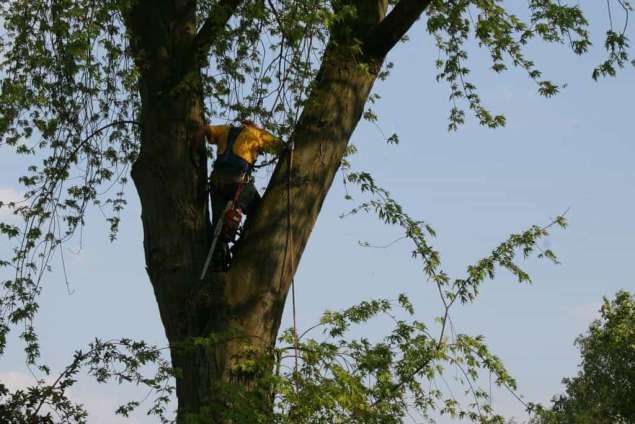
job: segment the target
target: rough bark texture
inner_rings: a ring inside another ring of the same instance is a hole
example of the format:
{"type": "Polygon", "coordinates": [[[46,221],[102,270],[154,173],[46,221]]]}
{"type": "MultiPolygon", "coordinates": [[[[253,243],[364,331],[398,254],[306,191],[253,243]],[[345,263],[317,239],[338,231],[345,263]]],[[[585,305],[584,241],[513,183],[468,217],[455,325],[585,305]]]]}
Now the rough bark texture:
{"type": "MultiPolygon", "coordinates": [[[[203,123],[202,97],[198,64],[192,57],[200,54],[202,39],[213,44],[213,29],[231,16],[225,8],[220,18],[210,17],[197,38],[196,29],[195,0],[140,0],[125,14],[133,51],[141,74],[139,86],[142,102],[141,150],[132,174],[141,201],[147,271],[152,283],[171,350],[173,365],[177,370],[177,389],[179,422],[189,414],[207,417],[204,421],[216,422],[219,413],[231,397],[223,390],[228,384],[258,395],[265,410],[269,404],[267,388],[259,386],[262,374],[238,366],[246,358],[264,358],[266,372],[268,354],[274,346],[287,294],[293,276],[351,136],[363,112],[364,106],[383,60],[383,54],[352,55],[350,46],[360,33],[365,33],[384,18],[388,6],[385,0],[357,0],[360,16],[336,30],[324,54],[322,65],[309,101],[292,136],[295,146],[293,166],[289,174],[287,157],[280,160],[258,211],[248,221],[246,235],[240,240],[233,265],[228,273],[210,273],[206,281],[199,281],[198,276],[211,242],[211,232],[205,187],[207,170],[204,154],[193,159],[189,147],[195,129],[203,123]],[[286,206],[289,193],[291,208],[286,206]]],[[[240,1],[221,1],[222,7],[235,7],[240,1]]]]}

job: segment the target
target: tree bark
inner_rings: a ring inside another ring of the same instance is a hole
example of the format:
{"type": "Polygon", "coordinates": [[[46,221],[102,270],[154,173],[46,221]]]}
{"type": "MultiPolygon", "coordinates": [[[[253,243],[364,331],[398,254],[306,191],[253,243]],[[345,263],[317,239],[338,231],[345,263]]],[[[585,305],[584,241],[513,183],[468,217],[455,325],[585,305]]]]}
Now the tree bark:
{"type": "MultiPolygon", "coordinates": [[[[203,123],[202,93],[200,89],[200,73],[190,71],[188,85],[178,86],[190,70],[182,68],[185,51],[193,55],[192,46],[196,33],[195,1],[170,2],[150,0],[139,0],[126,14],[126,21],[137,66],[140,71],[139,90],[141,98],[141,143],[140,154],[132,169],[132,176],[141,201],[146,267],[156,298],[170,348],[172,363],[176,373],[179,422],[188,413],[200,411],[209,401],[212,381],[217,380],[215,361],[207,346],[191,346],[196,337],[204,337],[208,320],[219,322],[222,309],[214,306],[214,286],[200,282],[198,276],[211,241],[206,188],[206,157],[203,153],[194,158],[189,150],[195,130],[203,123]]],[[[222,283],[222,276],[216,276],[216,284],[222,283]]]]}
{"type": "MultiPolygon", "coordinates": [[[[360,53],[352,47],[362,34],[385,17],[387,0],[355,0],[366,13],[333,32],[312,92],[292,136],[295,147],[292,170],[289,169],[288,150],[278,164],[258,210],[248,219],[245,235],[239,240],[233,263],[227,273],[210,272],[205,281],[199,281],[199,274],[212,240],[206,189],[207,167],[205,154],[192,156],[189,148],[194,132],[203,122],[201,79],[198,63],[192,56],[201,54],[201,36],[196,34],[195,0],[165,1],[139,0],[125,13],[132,49],[141,75],[139,85],[142,103],[140,155],[133,167],[132,176],[141,201],[146,265],[170,347],[172,362],[175,369],[179,423],[197,417],[202,422],[223,422],[233,406],[246,400],[252,406],[237,412],[263,417],[271,413],[271,398],[266,376],[272,371],[272,353],[291,281],[352,134],[363,113],[364,107],[385,56],[360,53]]],[[[217,18],[203,25],[205,41],[213,40],[213,27],[223,29],[217,18]]],[[[237,1],[223,1],[224,6],[241,3],[237,1]]],[[[225,23],[231,15],[223,8],[225,23]]]]}
{"type": "Polygon", "coordinates": [[[381,63],[373,63],[370,68],[361,63],[350,62],[350,57],[329,45],[311,100],[304,110],[292,137],[295,147],[292,171],[289,173],[288,151],[281,159],[272,177],[257,214],[247,222],[247,234],[239,243],[236,257],[228,274],[224,292],[227,304],[233,309],[241,311],[232,322],[248,335],[254,335],[254,343],[261,343],[265,346],[273,346],[278,330],[286,296],[304,249],[345,152],[348,141],[360,118],[381,63]],[[292,224],[290,228],[286,225],[289,217],[292,224]],[[292,199],[288,208],[287,196],[292,199]]]}

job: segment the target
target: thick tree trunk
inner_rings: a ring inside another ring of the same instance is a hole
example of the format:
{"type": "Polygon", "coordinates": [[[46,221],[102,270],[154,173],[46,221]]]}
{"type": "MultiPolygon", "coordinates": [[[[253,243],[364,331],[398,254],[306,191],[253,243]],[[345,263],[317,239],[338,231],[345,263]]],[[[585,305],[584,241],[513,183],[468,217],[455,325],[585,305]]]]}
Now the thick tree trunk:
{"type": "MultiPolygon", "coordinates": [[[[279,162],[259,208],[248,220],[246,232],[238,244],[234,260],[228,273],[210,273],[205,281],[199,281],[199,274],[212,240],[206,190],[206,158],[201,154],[194,160],[189,149],[194,130],[204,122],[199,69],[183,69],[183,63],[194,63],[188,55],[199,54],[193,0],[156,3],[152,0],[138,0],[127,16],[127,25],[132,35],[132,46],[140,70],[141,116],[141,151],[131,173],[141,200],[147,270],[153,286],[168,340],[176,374],[179,422],[199,416],[201,422],[221,422],[227,419],[225,412],[246,413],[254,422],[256,416],[265,417],[271,413],[271,400],[267,377],[272,371],[272,355],[286,298],[292,278],[344,154],[349,139],[361,117],[365,103],[381,66],[383,54],[370,57],[352,53],[341,39],[327,46],[313,91],[292,136],[295,147],[292,170],[288,166],[288,153],[279,162]],[[236,412],[230,408],[246,401],[251,406],[236,412]]],[[[366,17],[368,21],[355,22],[358,32],[382,20],[388,3],[379,0],[366,17]]],[[[334,37],[352,37],[346,31],[334,37]]]]}
{"type": "Polygon", "coordinates": [[[326,196],[341,162],[351,135],[362,115],[364,107],[381,63],[364,64],[371,68],[350,61],[350,56],[338,53],[335,48],[329,47],[311,101],[304,110],[292,137],[295,147],[292,169],[289,173],[288,151],[281,160],[273,175],[257,214],[248,223],[246,236],[240,241],[234,263],[227,276],[227,284],[224,291],[228,306],[241,312],[231,322],[247,335],[254,335],[254,343],[262,344],[263,349],[273,346],[279,327],[285,301],[292,279],[326,196]]]}
{"type": "Polygon", "coordinates": [[[195,2],[186,0],[170,2],[150,0],[138,0],[126,16],[126,23],[131,34],[131,43],[141,75],[139,86],[142,106],[140,119],[142,127],[140,155],[133,167],[132,176],[141,201],[145,256],[147,271],[152,284],[169,344],[173,366],[176,371],[179,422],[189,413],[197,413],[212,402],[212,383],[220,380],[223,364],[219,364],[213,346],[195,345],[196,340],[207,335],[209,322],[214,322],[219,328],[223,327],[222,294],[213,292],[222,284],[223,275],[214,276],[214,284],[199,281],[199,274],[210,243],[210,225],[206,188],[207,173],[206,156],[201,154],[194,158],[190,150],[193,133],[203,122],[202,94],[200,90],[200,73],[182,68],[188,56],[194,54],[192,46],[196,31],[195,2]],[[186,74],[188,84],[180,84],[186,74]]]}
{"type": "Polygon", "coordinates": [[[198,164],[193,164],[188,147],[192,133],[187,126],[202,112],[196,93],[168,99],[156,99],[157,88],[142,82],[142,149],[132,173],[141,201],[145,251],[148,274],[153,286],[171,349],[173,365],[177,371],[177,394],[181,419],[189,414],[214,417],[233,402],[231,390],[242,387],[248,391],[252,412],[266,415],[268,406],[268,386],[260,387],[256,380],[271,371],[270,354],[273,349],[291,279],[339,165],[351,134],[359,120],[376,74],[333,54],[323,67],[314,102],[307,107],[293,136],[296,144],[290,191],[287,186],[288,163],[284,158],[275,173],[258,211],[249,221],[247,234],[240,243],[229,273],[212,273],[205,282],[199,281],[199,273],[211,242],[209,216],[205,186],[206,176],[203,156],[198,164]],[[245,360],[264,361],[255,369],[244,368],[245,360]],[[288,245],[287,213],[291,219],[292,245],[288,245]],[[291,209],[287,208],[287,191],[291,196],[291,209]]]}
{"type": "Polygon", "coordinates": [[[209,214],[206,207],[207,199],[205,190],[206,178],[205,167],[193,165],[188,147],[192,131],[187,131],[188,115],[201,106],[193,106],[191,99],[152,99],[153,89],[143,90],[144,104],[142,115],[142,146],[141,153],[133,168],[132,175],[141,200],[144,243],[147,271],[154,289],[161,316],[170,345],[173,365],[180,373],[177,379],[177,394],[180,405],[195,410],[204,404],[207,381],[209,362],[204,349],[187,347],[193,338],[203,336],[207,318],[210,313],[210,303],[200,298],[204,288],[198,277],[210,240],[209,214]]]}

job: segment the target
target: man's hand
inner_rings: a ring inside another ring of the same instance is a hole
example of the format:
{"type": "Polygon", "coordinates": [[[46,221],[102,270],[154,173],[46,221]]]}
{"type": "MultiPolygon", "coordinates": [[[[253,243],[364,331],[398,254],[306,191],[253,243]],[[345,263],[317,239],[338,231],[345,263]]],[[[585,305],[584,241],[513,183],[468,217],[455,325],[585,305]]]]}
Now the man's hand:
{"type": "Polygon", "coordinates": [[[204,144],[206,136],[206,126],[204,125],[198,128],[191,139],[190,150],[191,157],[194,163],[198,163],[199,154],[200,154],[201,145],[204,144]]]}
{"type": "Polygon", "coordinates": [[[202,144],[204,144],[206,135],[206,130],[207,126],[203,125],[197,129],[193,139],[193,143],[195,148],[197,148],[202,144]]]}

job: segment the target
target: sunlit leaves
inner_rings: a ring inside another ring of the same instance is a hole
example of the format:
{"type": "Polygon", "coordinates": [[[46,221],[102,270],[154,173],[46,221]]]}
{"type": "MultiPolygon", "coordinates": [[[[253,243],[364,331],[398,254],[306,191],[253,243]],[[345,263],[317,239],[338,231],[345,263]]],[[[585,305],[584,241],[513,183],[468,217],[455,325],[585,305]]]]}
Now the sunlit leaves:
{"type": "Polygon", "coordinates": [[[466,276],[452,280],[441,268],[440,252],[434,250],[428,239],[435,236],[434,230],[424,222],[410,217],[385,189],[379,187],[369,173],[361,172],[348,174],[348,181],[356,185],[363,194],[367,194],[370,198],[351,210],[347,215],[356,214],[362,212],[373,213],[381,220],[387,224],[400,226],[404,236],[413,243],[412,256],[421,260],[422,269],[429,280],[439,287],[445,305],[452,305],[457,299],[462,303],[473,302],[477,297],[481,284],[486,280],[495,278],[497,268],[505,269],[513,275],[519,283],[531,282],[530,277],[515,260],[520,253],[524,259],[534,254],[540,259],[546,259],[558,264],[557,256],[550,250],[542,250],[537,242],[549,236],[552,227],[566,228],[567,223],[564,216],[559,216],[546,226],[534,226],[524,232],[510,235],[507,240],[500,244],[486,257],[467,267],[466,276]]]}
{"type": "Polygon", "coordinates": [[[582,360],[576,377],[563,379],[566,392],[553,398],[551,407],[547,409],[540,405],[531,405],[530,409],[537,415],[531,423],[537,424],[592,423],[602,424],[629,423],[635,421],[635,407],[632,401],[635,395],[635,298],[632,293],[621,290],[610,300],[605,298],[600,310],[600,317],[592,322],[586,333],[579,336],[574,343],[580,348],[582,360]]]}
{"type": "MultiPolygon", "coordinates": [[[[261,121],[271,130],[283,137],[290,134],[304,105],[320,63],[316,60],[321,54],[328,38],[328,30],[338,15],[333,13],[328,2],[320,0],[304,1],[287,1],[246,2],[225,34],[213,43],[208,66],[204,73],[205,92],[209,97],[209,111],[213,117],[230,120],[247,117],[261,121]]],[[[207,10],[204,6],[201,11],[204,17],[207,10]]]]}
{"type": "MultiPolygon", "coordinates": [[[[628,63],[629,59],[628,48],[630,47],[628,38],[624,33],[620,33],[610,30],[606,32],[605,47],[608,53],[608,58],[592,71],[592,78],[596,80],[601,77],[611,76],[615,76],[618,68],[622,68],[628,63]]],[[[635,67],[635,60],[633,64],[635,67]]]]}
{"type": "MultiPolygon", "coordinates": [[[[171,370],[161,355],[161,350],[145,343],[126,339],[107,341],[95,340],[86,351],[75,351],[72,362],[56,378],[40,379],[27,388],[11,391],[0,383],[0,421],[22,423],[32,422],[45,423],[62,422],[70,424],[86,423],[88,415],[84,405],[73,400],[68,391],[74,385],[82,369],[101,383],[112,381],[119,383],[129,383],[141,386],[149,390],[148,397],[152,394],[152,399],[146,406],[148,415],[153,415],[163,423],[170,422],[171,411],[166,410],[174,390],[171,370]],[[147,365],[152,365],[155,369],[154,373],[147,371],[147,365]]],[[[141,405],[141,401],[133,400],[119,406],[114,413],[127,416],[141,405]]],[[[47,376],[50,370],[40,368],[47,376]]]]}
{"type": "MultiPolygon", "coordinates": [[[[5,205],[25,222],[22,230],[10,223],[0,224],[1,235],[18,241],[12,258],[0,261],[0,266],[13,267],[14,277],[4,282],[0,308],[0,355],[10,327],[21,325],[28,363],[35,363],[40,351],[32,321],[38,309],[37,297],[52,255],[83,223],[88,206],[106,207],[111,239],[116,236],[129,167],[138,152],[139,68],[145,69],[143,50],[134,66],[130,57],[130,43],[122,22],[128,1],[59,0],[54,2],[9,0],[0,4],[0,21],[4,31],[0,40],[0,144],[5,151],[20,154],[27,172],[18,180],[26,190],[24,202],[5,205]],[[103,197],[103,191],[115,185],[114,193],[103,197]]],[[[502,383],[512,383],[478,338],[434,339],[423,322],[398,321],[393,332],[380,342],[341,339],[351,326],[390,311],[391,304],[374,300],[339,313],[327,314],[322,323],[337,343],[306,342],[303,349],[302,387],[294,373],[278,383],[280,397],[286,399],[287,417],[318,417],[313,422],[333,422],[341,418],[363,422],[397,422],[406,412],[406,392],[423,412],[441,397],[439,390],[424,389],[417,378],[432,380],[443,362],[458,366],[473,380],[478,367],[494,371],[502,383]],[[346,348],[344,360],[339,349],[346,348]]],[[[256,118],[281,137],[291,136],[318,74],[326,42],[333,33],[339,34],[339,47],[358,70],[371,71],[351,27],[360,12],[349,2],[275,0],[244,2],[210,47],[201,64],[207,111],[214,119],[256,118]]],[[[499,73],[515,66],[525,70],[543,97],[557,94],[559,86],[545,79],[523,50],[532,38],[569,45],[576,54],[585,53],[591,46],[586,21],[579,6],[551,0],[531,0],[528,4],[529,17],[524,20],[510,12],[500,0],[431,1],[426,24],[439,49],[438,78],[450,85],[450,130],[465,122],[468,108],[481,125],[494,128],[505,124],[504,116],[491,113],[482,103],[475,83],[470,78],[468,44],[473,40],[490,54],[492,71],[499,73]]],[[[547,227],[536,227],[512,236],[466,270],[463,277],[452,278],[442,270],[440,256],[427,240],[435,234],[430,226],[409,216],[388,192],[379,187],[368,173],[349,174],[348,181],[371,196],[350,213],[373,212],[385,223],[398,226],[412,244],[412,256],[417,259],[426,278],[438,287],[446,314],[438,319],[445,326],[449,307],[456,302],[474,302],[482,283],[495,275],[498,269],[506,269],[521,283],[531,279],[520,266],[516,257],[533,255],[556,261],[552,251],[538,252],[538,240],[547,236],[547,227]]],[[[112,357],[136,370],[140,350],[124,357],[110,345],[96,345],[92,371],[98,380],[135,380],[137,375],[113,370],[112,357]]],[[[593,77],[610,76],[629,62],[627,36],[611,28],[604,43],[610,57],[593,72],[593,77]]],[[[462,410],[454,398],[441,402],[449,415],[484,420],[478,408],[462,410]]],[[[218,1],[197,1],[199,24],[207,20],[218,1]]],[[[168,89],[170,95],[193,88],[196,78],[187,77],[168,89]]],[[[258,361],[238,365],[242,373],[252,372],[258,361]]],[[[399,303],[412,315],[414,306],[403,296],[399,303]]],[[[374,123],[380,118],[369,108],[363,116],[374,123]]],[[[387,63],[377,77],[386,79],[393,64],[387,63]]],[[[125,415],[138,405],[134,401],[119,409],[125,415]]],[[[13,398],[28,405],[33,396],[13,398]]],[[[483,397],[481,392],[474,390],[475,406],[483,397]]],[[[393,135],[386,142],[397,144],[398,138],[393,135]]],[[[197,343],[217,342],[203,337],[197,343]]],[[[81,420],[81,411],[69,410],[81,420]]],[[[565,220],[558,218],[554,223],[563,226],[565,220]]]]}
{"type": "MultiPolygon", "coordinates": [[[[587,21],[580,5],[552,0],[532,0],[528,2],[529,18],[522,18],[512,12],[502,0],[456,0],[448,2],[434,1],[428,9],[427,30],[434,36],[440,57],[435,61],[438,71],[437,79],[449,83],[452,105],[449,118],[449,130],[455,130],[465,122],[464,104],[470,109],[481,125],[493,128],[505,125],[505,118],[501,115],[494,115],[482,104],[475,85],[469,79],[470,70],[468,52],[472,40],[490,53],[492,71],[498,73],[508,70],[512,66],[525,70],[529,78],[535,81],[540,95],[550,97],[558,93],[559,85],[541,78],[542,74],[531,59],[526,56],[525,48],[531,39],[540,39],[550,43],[567,44],[574,53],[580,55],[588,52],[591,45],[591,40],[587,21]]],[[[593,71],[593,78],[615,75],[616,69],[624,67],[629,61],[628,42],[625,30],[620,33],[610,30],[607,34],[604,45],[609,57],[593,71]]],[[[619,2],[627,15],[631,4],[619,2]]]]}
{"type": "MultiPolygon", "coordinates": [[[[472,337],[461,334],[451,338],[445,338],[443,329],[448,322],[442,320],[440,328],[431,328],[413,318],[414,310],[406,295],[400,295],[398,302],[383,300],[364,302],[340,312],[326,312],[318,326],[302,334],[298,346],[300,365],[297,370],[288,368],[282,363],[273,379],[276,394],[274,423],[310,422],[327,423],[400,423],[407,417],[431,417],[437,414],[468,418],[476,422],[503,422],[502,417],[495,415],[488,406],[488,395],[477,387],[483,373],[492,373],[496,385],[514,388],[515,384],[499,359],[488,350],[481,336],[472,337]],[[369,321],[382,319],[393,323],[392,329],[384,336],[351,338],[351,333],[361,331],[369,321]],[[437,382],[443,382],[450,371],[462,374],[456,384],[468,391],[468,401],[460,401],[450,391],[438,388],[437,382]],[[318,328],[329,338],[323,341],[308,336],[318,332],[318,328]]],[[[292,348],[282,345],[279,357],[285,358],[284,352],[292,353],[292,348]]],[[[292,329],[282,336],[281,342],[290,342],[292,329]]]]}
{"type": "MultiPolygon", "coordinates": [[[[137,144],[134,122],[137,108],[136,75],[126,54],[127,42],[119,11],[124,2],[64,1],[52,3],[40,1],[27,2],[17,1],[4,2],[0,7],[0,21],[3,33],[0,48],[0,145],[6,155],[11,151],[23,156],[25,172],[18,180],[26,189],[24,201],[8,206],[14,216],[23,219],[25,225],[19,235],[13,225],[3,224],[2,233],[9,237],[21,236],[22,240],[16,245],[10,262],[15,271],[15,279],[3,285],[2,311],[15,324],[32,320],[37,309],[36,299],[43,276],[49,269],[49,262],[53,252],[83,224],[87,206],[104,205],[112,207],[102,209],[111,223],[111,238],[116,233],[119,213],[125,202],[119,194],[110,199],[107,194],[109,186],[124,184],[129,164],[136,158],[137,144]]],[[[29,324],[21,336],[25,340],[29,363],[36,360],[39,350],[32,328],[29,324]]]]}

